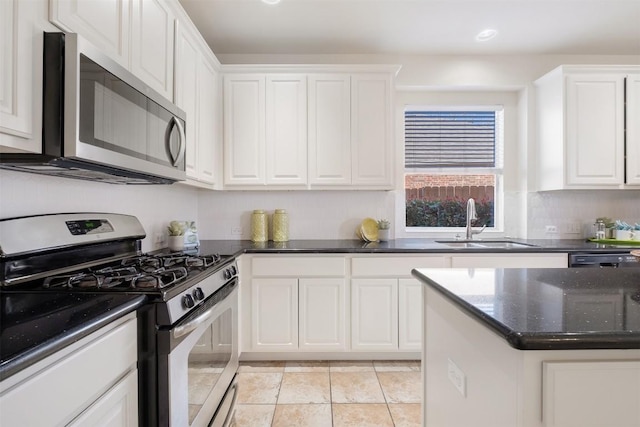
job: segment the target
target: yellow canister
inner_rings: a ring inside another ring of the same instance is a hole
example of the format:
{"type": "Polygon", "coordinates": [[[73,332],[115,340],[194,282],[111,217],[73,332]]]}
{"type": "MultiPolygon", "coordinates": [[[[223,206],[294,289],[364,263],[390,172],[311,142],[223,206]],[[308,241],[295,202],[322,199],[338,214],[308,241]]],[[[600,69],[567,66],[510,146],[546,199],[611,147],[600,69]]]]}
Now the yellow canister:
{"type": "Polygon", "coordinates": [[[266,212],[263,210],[254,210],[252,214],[251,223],[251,240],[254,242],[266,242],[268,239],[268,220],[266,212]]]}
{"type": "Polygon", "coordinates": [[[286,210],[282,209],[276,209],[273,215],[272,221],[273,225],[273,242],[287,242],[289,239],[289,218],[286,210]]]}

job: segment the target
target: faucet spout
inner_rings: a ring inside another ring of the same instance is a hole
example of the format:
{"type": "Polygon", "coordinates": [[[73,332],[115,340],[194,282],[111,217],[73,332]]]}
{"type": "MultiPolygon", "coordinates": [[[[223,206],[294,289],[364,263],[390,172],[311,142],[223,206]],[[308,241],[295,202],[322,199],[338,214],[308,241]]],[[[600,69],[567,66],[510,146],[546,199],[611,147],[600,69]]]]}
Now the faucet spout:
{"type": "Polygon", "coordinates": [[[466,239],[470,241],[473,237],[473,234],[477,234],[482,231],[474,232],[471,226],[471,221],[475,221],[477,219],[477,215],[475,206],[475,202],[473,198],[469,198],[467,202],[466,211],[466,239]]]}

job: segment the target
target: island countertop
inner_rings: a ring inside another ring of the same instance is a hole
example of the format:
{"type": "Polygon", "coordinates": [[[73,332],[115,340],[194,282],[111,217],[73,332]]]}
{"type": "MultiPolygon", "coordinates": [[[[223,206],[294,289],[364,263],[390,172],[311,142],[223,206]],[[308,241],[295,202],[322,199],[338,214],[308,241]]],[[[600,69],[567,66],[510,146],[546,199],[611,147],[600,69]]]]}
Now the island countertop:
{"type": "Polygon", "coordinates": [[[640,268],[604,269],[577,268],[561,269],[414,269],[412,274],[432,289],[442,295],[461,310],[502,337],[514,348],[522,350],[611,349],[640,349],[640,268]]]}

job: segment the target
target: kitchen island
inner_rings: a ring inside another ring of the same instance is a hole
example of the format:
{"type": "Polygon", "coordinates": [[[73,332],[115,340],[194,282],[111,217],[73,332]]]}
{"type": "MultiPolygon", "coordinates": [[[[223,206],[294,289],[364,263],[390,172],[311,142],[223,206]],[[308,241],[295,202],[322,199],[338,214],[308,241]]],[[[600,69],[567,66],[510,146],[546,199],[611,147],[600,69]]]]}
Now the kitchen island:
{"type": "Polygon", "coordinates": [[[411,274],[424,283],[424,327],[423,331],[424,415],[425,425],[441,427],[458,426],[526,427],[551,426],[640,426],[640,269],[573,269],[415,269],[411,274]]]}

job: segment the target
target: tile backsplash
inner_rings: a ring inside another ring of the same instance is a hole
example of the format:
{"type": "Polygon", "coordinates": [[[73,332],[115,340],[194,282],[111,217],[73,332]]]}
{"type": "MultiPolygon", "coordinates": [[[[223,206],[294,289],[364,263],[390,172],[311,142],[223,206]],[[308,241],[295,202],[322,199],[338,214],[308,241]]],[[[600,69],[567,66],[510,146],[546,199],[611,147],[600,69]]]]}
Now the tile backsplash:
{"type": "Polygon", "coordinates": [[[554,225],[558,229],[555,238],[584,238],[584,227],[595,222],[596,217],[607,217],[624,220],[632,224],[636,222],[640,223],[640,190],[573,190],[567,191],[529,193],[527,207],[527,233],[529,238],[551,238],[545,230],[547,225],[554,225]]]}

